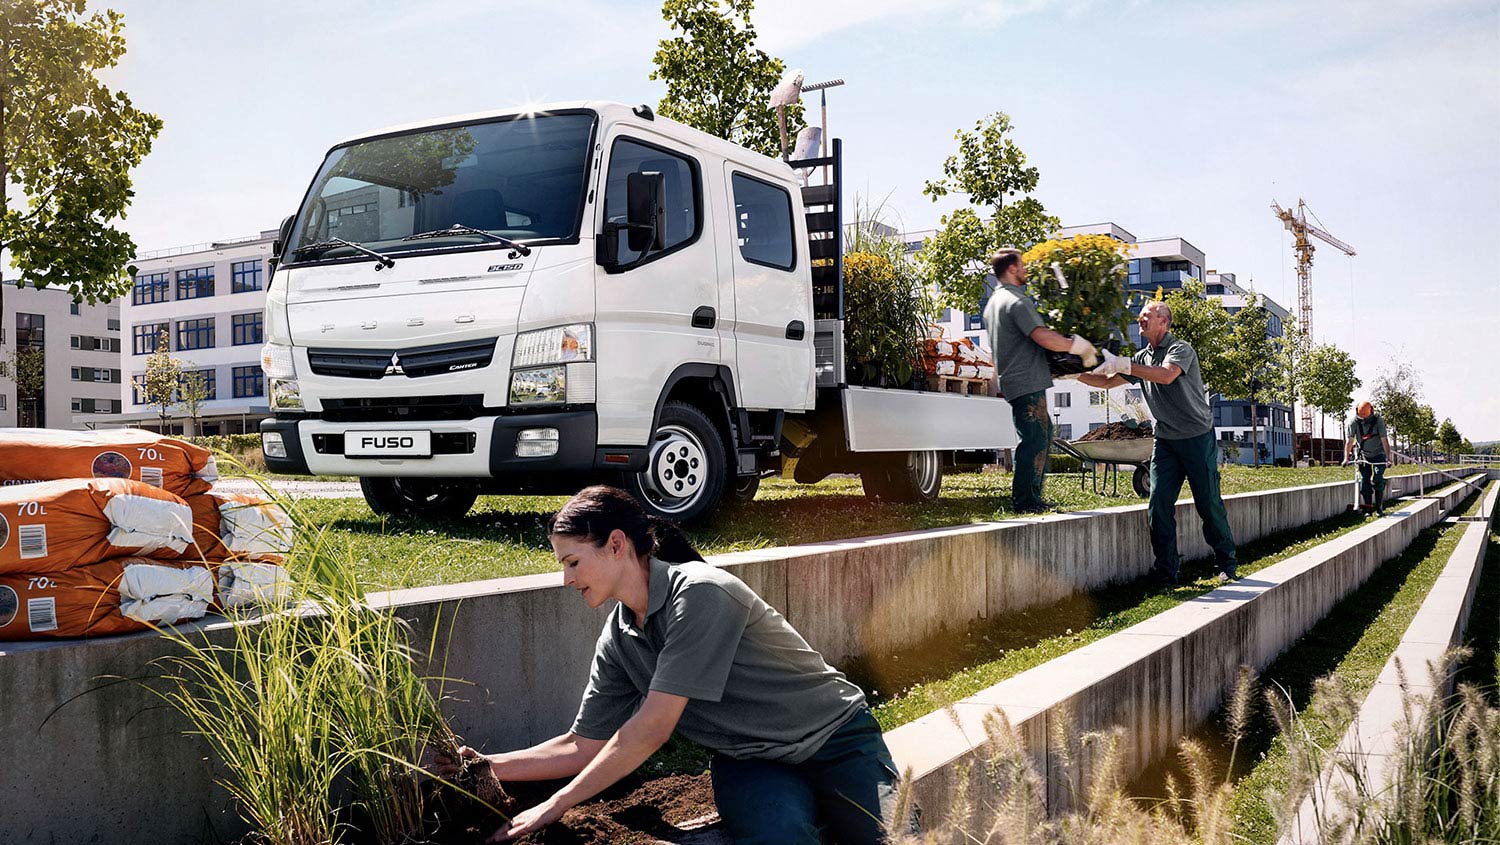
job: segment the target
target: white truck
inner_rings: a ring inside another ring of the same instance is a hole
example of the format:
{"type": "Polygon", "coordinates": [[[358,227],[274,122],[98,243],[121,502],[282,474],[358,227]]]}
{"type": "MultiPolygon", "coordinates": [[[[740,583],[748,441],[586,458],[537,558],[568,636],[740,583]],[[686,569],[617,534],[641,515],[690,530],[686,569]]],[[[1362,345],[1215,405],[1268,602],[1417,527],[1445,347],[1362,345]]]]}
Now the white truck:
{"type": "Polygon", "coordinates": [[[272,416],[260,426],[266,465],[278,473],[359,476],[365,497],[376,513],[450,518],[466,513],[480,493],[572,493],[586,483],[609,482],[628,488],[654,514],[689,523],[710,513],[724,497],[753,498],[761,476],[784,471],[809,484],[835,473],[858,473],[868,496],[901,501],[930,501],[938,495],[945,465],[964,452],[1010,448],[1016,441],[1009,406],[1001,398],[847,385],[842,337],[840,143],[826,157],[787,164],[636,107],[606,102],[583,102],[458,117],[397,127],[341,142],[328,152],[297,213],[281,225],[266,306],[263,364],[272,416]],[[827,183],[803,188],[791,164],[832,171],[827,183]]]}

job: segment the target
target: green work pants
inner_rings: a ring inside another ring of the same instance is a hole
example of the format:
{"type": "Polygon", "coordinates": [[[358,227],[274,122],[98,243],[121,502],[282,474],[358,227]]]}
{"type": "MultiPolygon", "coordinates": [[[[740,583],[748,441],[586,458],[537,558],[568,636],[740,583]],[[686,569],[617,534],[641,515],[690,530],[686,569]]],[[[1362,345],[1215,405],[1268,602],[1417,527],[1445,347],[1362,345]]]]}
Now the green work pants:
{"type": "Polygon", "coordinates": [[[1383,513],[1383,500],[1386,487],[1385,471],[1387,467],[1383,455],[1380,463],[1358,463],[1358,471],[1360,478],[1360,495],[1361,503],[1371,503],[1377,511],[1383,513]]]}
{"type": "Polygon", "coordinates": [[[1013,507],[1017,512],[1044,508],[1043,491],[1051,440],[1051,420],[1049,416],[1045,389],[1009,399],[1019,443],[1015,453],[1012,498],[1013,507]]]}
{"type": "Polygon", "coordinates": [[[1220,490],[1217,442],[1212,429],[1201,436],[1181,439],[1155,438],[1150,470],[1151,488],[1148,508],[1152,546],[1157,570],[1175,581],[1179,571],[1180,561],[1176,540],[1176,504],[1184,479],[1189,483],[1197,512],[1202,520],[1204,538],[1214,552],[1219,569],[1233,577],[1237,566],[1236,549],[1220,490]]]}

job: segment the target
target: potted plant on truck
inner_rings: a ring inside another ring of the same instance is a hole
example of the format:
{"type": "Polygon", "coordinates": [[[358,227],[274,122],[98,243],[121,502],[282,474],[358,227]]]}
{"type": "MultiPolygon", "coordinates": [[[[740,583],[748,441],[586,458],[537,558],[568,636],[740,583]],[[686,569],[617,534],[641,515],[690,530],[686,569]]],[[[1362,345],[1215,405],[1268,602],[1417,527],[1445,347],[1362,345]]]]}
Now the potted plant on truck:
{"type": "MultiPolygon", "coordinates": [[[[1028,269],[1028,287],[1047,326],[1064,335],[1079,335],[1094,341],[1118,355],[1131,352],[1127,327],[1131,318],[1126,287],[1129,245],[1108,236],[1083,234],[1068,238],[1054,238],[1036,244],[1024,253],[1023,259],[1028,269]]],[[[1077,374],[1086,370],[1080,357],[1064,352],[1047,351],[1046,356],[1054,376],[1077,374]]]]}

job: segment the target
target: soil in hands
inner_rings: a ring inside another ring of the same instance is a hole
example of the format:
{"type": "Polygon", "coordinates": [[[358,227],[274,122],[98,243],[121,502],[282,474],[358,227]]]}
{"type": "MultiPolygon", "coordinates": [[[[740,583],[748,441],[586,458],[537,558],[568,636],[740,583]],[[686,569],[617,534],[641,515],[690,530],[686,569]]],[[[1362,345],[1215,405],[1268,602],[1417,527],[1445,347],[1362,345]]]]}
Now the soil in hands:
{"type": "MultiPolygon", "coordinates": [[[[594,799],[567,812],[558,822],[516,841],[525,845],[640,845],[681,839],[686,831],[681,826],[716,814],[709,775],[694,775],[674,775],[647,780],[638,776],[626,778],[594,799]]],[[[427,815],[436,821],[431,838],[432,843],[482,843],[504,824],[504,819],[476,802],[431,782],[427,815]]],[[[510,801],[504,809],[508,816],[546,800],[567,781],[501,784],[502,792],[510,801]]]]}
{"type": "Polygon", "coordinates": [[[1088,432],[1076,442],[1133,440],[1152,435],[1151,422],[1141,422],[1138,427],[1133,427],[1123,422],[1112,422],[1088,432]]]}

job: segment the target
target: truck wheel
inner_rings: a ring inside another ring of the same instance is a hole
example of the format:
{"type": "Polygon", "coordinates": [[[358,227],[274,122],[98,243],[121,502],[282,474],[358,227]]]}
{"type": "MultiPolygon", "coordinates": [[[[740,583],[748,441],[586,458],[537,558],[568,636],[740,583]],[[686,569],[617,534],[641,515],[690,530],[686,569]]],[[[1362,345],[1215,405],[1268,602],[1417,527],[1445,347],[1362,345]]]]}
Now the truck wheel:
{"type": "Polygon", "coordinates": [[[461,479],[440,479],[413,477],[360,477],[360,484],[363,495],[373,512],[378,515],[443,520],[457,519],[467,514],[478,497],[478,490],[473,484],[461,479]]]}
{"type": "Polygon", "coordinates": [[[1132,486],[1137,495],[1144,498],[1149,496],[1151,491],[1149,468],[1144,466],[1135,468],[1132,478],[1132,486]]]}
{"type": "Polygon", "coordinates": [[[730,493],[733,502],[737,504],[744,504],[753,501],[758,491],[762,479],[758,476],[737,476],[730,493]]]}
{"type": "Polygon", "coordinates": [[[636,473],[627,473],[623,479],[625,488],[636,497],[650,514],[685,524],[700,520],[709,515],[720,502],[728,482],[726,453],[721,435],[706,415],[696,407],[680,401],[670,401],[664,405],[656,430],[649,445],[646,470],[636,473]]]}
{"type": "Polygon", "coordinates": [[[887,501],[905,503],[922,503],[935,501],[939,495],[943,474],[942,458],[938,451],[912,451],[875,455],[860,473],[866,496],[887,501]]]}

